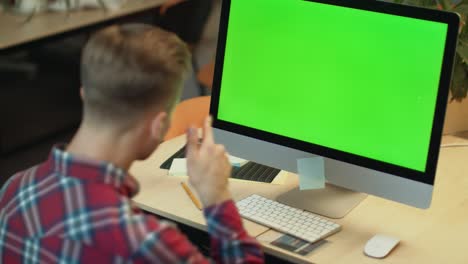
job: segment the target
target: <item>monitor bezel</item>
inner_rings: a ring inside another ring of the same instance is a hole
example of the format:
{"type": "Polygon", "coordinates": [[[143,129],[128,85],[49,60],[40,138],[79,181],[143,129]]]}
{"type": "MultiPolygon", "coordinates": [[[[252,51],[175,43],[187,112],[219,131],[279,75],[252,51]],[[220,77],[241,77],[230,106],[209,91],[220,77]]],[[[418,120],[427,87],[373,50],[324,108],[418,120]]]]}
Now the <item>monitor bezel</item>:
{"type": "Polygon", "coordinates": [[[320,0],[301,0],[304,1],[313,2],[358,9],[444,23],[448,25],[447,33],[436,104],[425,171],[423,172],[338,150],[256,129],[218,119],[219,100],[229,19],[231,0],[223,0],[221,12],[219,33],[211,100],[210,113],[213,117],[213,127],[240,134],[264,141],[285,146],[318,155],[398,176],[404,178],[432,185],[434,184],[440,145],[451,78],[452,69],[454,62],[458,32],[459,18],[457,14],[448,12],[378,1],[320,0]]]}

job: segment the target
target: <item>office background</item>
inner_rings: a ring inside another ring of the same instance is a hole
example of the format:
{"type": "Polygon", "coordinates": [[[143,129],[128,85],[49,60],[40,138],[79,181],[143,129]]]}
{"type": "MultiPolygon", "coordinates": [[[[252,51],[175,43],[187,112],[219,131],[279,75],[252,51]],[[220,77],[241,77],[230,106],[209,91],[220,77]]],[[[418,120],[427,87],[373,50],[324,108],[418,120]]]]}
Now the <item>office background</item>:
{"type": "MultiPolygon", "coordinates": [[[[81,101],[79,97],[79,65],[80,51],[90,32],[83,32],[64,37],[59,37],[45,43],[39,43],[9,52],[0,52],[0,117],[2,121],[0,128],[0,187],[14,173],[40,162],[46,158],[52,145],[58,142],[67,142],[76,130],[79,124],[81,116],[81,101]]],[[[188,41],[197,40],[194,44],[195,71],[199,71],[201,67],[211,62],[215,55],[220,11],[220,1],[213,1],[212,8],[207,8],[207,1],[200,6],[208,10],[197,19],[201,26],[189,31],[180,30],[184,26],[177,24],[185,12],[192,12],[192,7],[175,7],[173,11],[168,11],[169,20],[157,16],[157,11],[151,13],[118,20],[118,23],[127,22],[141,22],[162,25],[167,28],[182,31],[188,41]],[[204,24],[201,20],[206,20],[204,24]]],[[[210,91],[202,87],[197,79],[196,72],[192,72],[185,84],[181,100],[184,100],[206,94],[210,91]]],[[[0,27],[8,26],[2,24],[0,27]]]]}
{"type": "MultiPolygon", "coordinates": [[[[77,127],[81,114],[81,105],[78,92],[79,80],[77,65],[79,54],[69,51],[78,50],[85,37],[80,34],[54,39],[54,43],[32,46],[9,53],[0,53],[0,186],[13,173],[44,160],[54,143],[68,141],[77,127]],[[58,49],[67,46],[71,48],[58,49]]],[[[444,154],[440,168],[451,177],[440,177],[440,190],[435,196],[435,202],[430,211],[420,211],[375,197],[368,199],[348,217],[341,222],[346,227],[344,231],[332,237],[329,244],[319,250],[311,257],[312,261],[350,263],[363,263],[362,247],[370,235],[384,230],[398,235],[405,240],[404,245],[394,255],[398,261],[387,260],[391,263],[405,263],[414,257],[425,262],[439,263],[443,260],[453,263],[463,263],[463,254],[461,250],[466,244],[466,239],[458,234],[466,233],[466,199],[461,190],[466,190],[462,168],[463,162],[459,157],[465,153],[462,149],[451,148],[442,150],[444,154]],[[383,227],[382,222],[396,215],[400,216],[383,227]]],[[[189,200],[177,199],[179,203],[168,208],[157,200],[172,200],[169,192],[157,192],[150,188],[145,190],[136,200],[155,213],[184,222],[178,226],[198,245],[206,243],[206,234],[187,226],[202,228],[202,217],[189,200]],[[148,196],[159,193],[160,197],[148,196]],[[181,209],[185,214],[177,215],[181,209]]],[[[175,139],[170,148],[166,146],[164,151],[156,155],[145,164],[137,164],[133,169],[145,186],[153,186],[153,182],[166,183],[178,197],[184,196],[178,179],[164,178],[163,172],[157,169],[157,162],[163,160],[182,145],[182,141],[175,139]]],[[[204,35],[197,47],[196,54],[198,65],[203,65],[212,60],[215,50],[219,10],[216,6],[204,30],[204,35]]],[[[463,123],[468,121],[468,103],[466,99],[462,104],[457,103],[449,105],[446,132],[451,133],[468,129],[463,123]]],[[[191,98],[202,94],[194,73],[185,84],[183,99],[191,98]]],[[[257,238],[263,242],[267,252],[278,255],[283,253],[269,245],[273,231],[268,231],[257,238]]],[[[237,200],[257,190],[248,189],[246,184],[234,184],[234,195],[237,200]]],[[[272,185],[258,191],[275,198],[282,187],[272,185]]],[[[265,231],[265,227],[248,223],[249,232],[265,231]]],[[[301,257],[293,256],[293,260],[301,261],[301,257]]],[[[291,178],[291,186],[297,183],[291,178]]],[[[0,22],[0,27],[6,26],[0,22]]]]}

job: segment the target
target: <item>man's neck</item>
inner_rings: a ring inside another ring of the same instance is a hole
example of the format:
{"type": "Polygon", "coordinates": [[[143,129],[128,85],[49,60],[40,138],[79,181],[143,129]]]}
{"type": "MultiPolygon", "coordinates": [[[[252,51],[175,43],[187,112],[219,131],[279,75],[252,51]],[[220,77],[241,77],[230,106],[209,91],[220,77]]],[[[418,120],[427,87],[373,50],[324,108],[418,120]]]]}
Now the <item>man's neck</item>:
{"type": "Polygon", "coordinates": [[[95,127],[82,124],[82,125],[67,147],[66,151],[74,155],[81,157],[98,161],[103,161],[111,163],[127,171],[136,158],[136,154],[134,152],[135,146],[132,145],[133,143],[129,134],[125,134],[119,133],[111,129],[99,129],[95,127]]]}

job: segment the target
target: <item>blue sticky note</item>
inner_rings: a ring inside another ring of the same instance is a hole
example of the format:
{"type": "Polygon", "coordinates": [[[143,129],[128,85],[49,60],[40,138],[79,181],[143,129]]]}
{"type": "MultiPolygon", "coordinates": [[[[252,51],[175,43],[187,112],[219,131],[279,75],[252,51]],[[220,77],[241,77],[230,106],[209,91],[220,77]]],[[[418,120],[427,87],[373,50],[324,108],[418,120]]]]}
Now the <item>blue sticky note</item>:
{"type": "Polygon", "coordinates": [[[300,190],[322,189],[325,188],[325,178],[324,161],[324,157],[315,157],[311,158],[297,159],[299,182],[299,186],[300,190]]]}

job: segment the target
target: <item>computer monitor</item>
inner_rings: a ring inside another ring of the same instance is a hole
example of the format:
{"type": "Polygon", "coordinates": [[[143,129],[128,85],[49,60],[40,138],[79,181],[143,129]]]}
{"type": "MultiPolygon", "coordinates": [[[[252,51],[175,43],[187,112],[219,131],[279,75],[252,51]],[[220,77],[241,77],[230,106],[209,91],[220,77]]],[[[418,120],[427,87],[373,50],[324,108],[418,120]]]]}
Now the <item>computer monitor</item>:
{"type": "Polygon", "coordinates": [[[332,187],[336,186],[381,197],[420,208],[428,208],[431,202],[439,150],[456,46],[459,17],[453,13],[375,1],[323,0],[240,0],[232,1],[223,1],[210,114],[214,117],[213,126],[216,140],[225,145],[230,154],[291,172],[297,172],[297,163],[299,159],[317,156],[323,156],[326,179],[330,185],[325,190],[301,192],[294,190],[278,199],[282,202],[332,217],[341,217],[362,199],[362,195],[332,187]],[[358,199],[348,204],[347,197],[358,199]]]}

